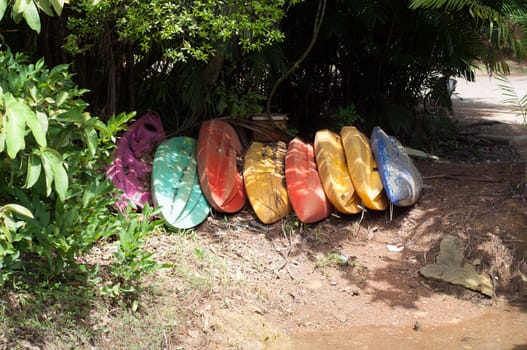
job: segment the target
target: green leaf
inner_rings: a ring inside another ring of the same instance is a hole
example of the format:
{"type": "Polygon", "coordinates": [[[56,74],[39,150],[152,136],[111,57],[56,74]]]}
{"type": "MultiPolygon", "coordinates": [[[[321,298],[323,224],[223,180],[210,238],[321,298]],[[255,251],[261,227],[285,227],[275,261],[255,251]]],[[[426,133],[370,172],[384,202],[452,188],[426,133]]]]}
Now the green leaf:
{"type": "Polygon", "coordinates": [[[35,102],[37,102],[38,101],[37,96],[37,87],[34,85],[32,85],[29,90],[30,94],[30,95],[35,102]]]}
{"type": "Polygon", "coordinates": [[[41,149],[41,158],[46,178],[46,194],[49,196],[51,192],[51,186],[54,181],[55,183],[55,191],[59,197],[62,202],[65,199],[68,187],[68,176],[63,164],[62,158],[60,154],[55,150],[47,148],[49,149],[41,149]]]}
{"type": "Polygon", "coordinates": [[[60,16],[63,8],[64,6],[64,0],[50,0],[53,7],[56,13],[60,16]]]}
{"type": "Polygon", "coordinates": [[[82,113],[78,110],[76,109],[72,109],[68,111],[59,115],[58,118],[59,118],[64,121],[71,123],[77,123],[81,124],[85,121],[84,120],[82,113]]]}
{"type": "Polygon", "coordinates": [[[46,147],[46,130],[42,126],[34,111],[22,100],[14,98],[11,94],[11,98],[6,96],[6,110],[11,113],[24,118],[25,121],[31,130],[33,135],[39,146],[46,147]]]}
{"type": "Polygon", "coordinates": [[[99,119],[95,119],[97,120],[93,123],[93,127],[96,129],[105,133],[108,132],[108,128],[106,124],[99,119]]]}
{"type": "Polygon", "coordinates": [[[18,108],[19,104],[18,103],[11,93],[6,93],[5,98],[6,120],[5,124],[6,138],[6,143],[8,156],[12,159],[14,159],[19,151],[25,148],[25,114],[18,108]]]}
{"type": "Polygon", "coordinates": [[[15,14],[20,14],[24,13],[27,7],[32,0],[15,0],[12,10],[15,14]]]}
{"type": "Polygon", "coordinates": [[[8,242],[12,242],[14,237],[13,233],[17,230],[16,223],[11,216],[4,216],[4,235],[4,239],[8,242]]]}
{"type": "Polygon", "coordinates": [[[45,65],[44,58],[40,58],[35,64],[35,71],[39,71],[38,72],[42,71],[42,67],[43,69],[45,65]]]}
{"type": "Polygon", "coordinates": [[[46,147],[47,145],[46,134],[46,130],[41,123],[39,118],[37,116],[28,106],[23,104],[26,108],[25,113],[26,111],[26,122],[30,129],[38,145],[42,147],[46,147]]]}
{"type": "Polygon", "coordinates": [[[53,179],[53,168],[51,165],[50,161],[45,155],[44,150],[41,150],[40,155],[45,174],[46,192],[47,197],[51,194],[53,179]]]}
{"type": "Polygon", "coordinates": [[[25,188],[30,188],[37,182],[39,178],[41,173],[42,165],[40,158],[37,154],[31,154],[28,160],[25,188]]]}
{"type": "Polygon", "coordinates": [[[19,24],[23,17],[23,13],[16,12],[12,10],[11,12],[11,16],[13,20],[16,24],[19,24]]]}
{"type": "Polygon", "coordinates": [[[8,0],[0,0],[0,20],[2,19],[5,13],[7,6],[8,0]]]}
{"type": "Polygon", "coordinates": [[[56,105],[59,107],[66,101],[69,96],[69,93],[66,91],[61,91],[58,95],[56,99],[56,105]]]}
{"type": "MultiPolygon", "coordinates": [[[[5,146],[6,136],[5,129],[6,128],[2,127],[0,129],[0,154],[4,152],[5,146]]],[[[4,123],[4,116],[1,116],[0,114],[0,125],[3,125],[4,123]]]]}
{"type": "Polygon", "coordinates": [[[68,129],[64,129],[57,134],[53,139],[53,148],[58,149],[71,145],[73,139],[74,140],[75,139],[74,134],[74,130],[71,128],[66,128],[68,129]]]}
{"type": "Polygon", "coordinates": [[[98,145],[98,135],[95,129],[91,128],[86,128],[85,131],[85,135],[89,151],[92,156],[96,153],[98,145]]]}
{"type": "Polygon", "coordinates": [[[16,233],[14,237],[14,242],[18,242],[24,240],[28,241],[31,245],[32,237],[30,234],[26,233],[16,233]]]}
{"type": "Polygon", "coordinates": [[[23,216],[30,218],[34,218],[33,215],[30,210],[23,206],[16,204],[8,204],[3,206],[4,209],[9,211],[10,212],[16,213],[23,216]]]}
{"type": "Polygon", "coordinates": [[[40,111],[36,111],[36,115],[43,131],[45,132],[43,133],[47,133],[49,124],[48,116],[44,113],[40,111]]]}
{"type": "Polygon", "coordinates": [[[23,16],[25,20],[29,27],[38,33],[40,33],[41,27],[40,17],[38,11],[37,7],[33,1],[30,1],[28,5],[23,13],[23,16]]]}
{"type": "Polygon", "coordinates": [[[49,0],[38,0],[37,6],[47,15],[51,17],[54,16],[54,13],[49,0]]]}
{"type": "Polygon", "coordinates": [[[55,166],[53,170],[54,170],[54,174],[55,190],[58,195],[60,200],[63,201],[66,199],[66,196],[69,184],[69,181],[67,172],[64,166],[63,162],[59,163],[61,164],[55,166]]]}

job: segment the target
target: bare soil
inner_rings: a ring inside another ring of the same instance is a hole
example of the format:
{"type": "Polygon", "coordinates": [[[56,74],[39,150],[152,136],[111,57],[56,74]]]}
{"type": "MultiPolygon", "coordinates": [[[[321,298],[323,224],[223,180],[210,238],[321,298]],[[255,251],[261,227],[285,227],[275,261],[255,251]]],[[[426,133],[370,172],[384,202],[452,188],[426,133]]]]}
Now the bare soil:
{"type": "MultiPolygon", "coordinates": [[[[226,270],[225,284],[204,292],[188,291],[174,301],[183,305],[182,310],[193,310],[187,321],[169,343],[179,349],[227,349],[452,348],[471,348],[516,349],[527,348],[527,262],[527,205],[525,201],[525,144],[496,144],[478,136],[487,133],[502,135],[525,135],[520,121],[503,106],[496,81],[480,74],[476,83],[459,82],[457,91],[464,100],[453,97],[454,115],[449,117],[457,131],[452,137],[442,137],[435,153],[440,160],[414,160],[424,177],[425,188],[419,202],[410,208],[394,208],[392,218],[389,211],[381,212],[368,211],[362,217],[336,214],[318,224],[302,225],[292,216],[282,222],[268,226],[259,225],[249,208],[231,217],[212,217],[197,230],[197,235],[208,252],[221,258],[226,270]],[[425,279],[418,270],[434,260],[442,237],[447,234],[456,235],[466,243],[464,259],[493,280],[495,297],[489,298],[477,292],[443,282],[425,279]],[[390,251],[389,244],[401,247],[402,251],[390,251]]],[[[520,95],[527,93],[525,76],[513,76],[520,95]]]]}

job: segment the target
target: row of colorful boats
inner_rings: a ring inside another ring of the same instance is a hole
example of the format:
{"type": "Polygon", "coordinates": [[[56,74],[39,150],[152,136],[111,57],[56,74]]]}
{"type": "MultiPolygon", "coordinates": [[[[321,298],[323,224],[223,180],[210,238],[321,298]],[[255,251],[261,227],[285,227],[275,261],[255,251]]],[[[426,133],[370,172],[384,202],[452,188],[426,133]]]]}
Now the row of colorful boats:
{"type": "Polygon", "coordinates": [[[325,219],[334,209],[345,214],[357,214],[367,209],[386,210],[390,203],[399,206],[410,206],[417,202],[423,187],[422,176],[398,140],[388,135],[379,127],[374,128],[369,138],[353,126],[346,126],[338,133],[320,129],[315,135],[313,145],[296,137],[287,144],[281,141],[269,142],[252,142],[245,152],[235,129],[224,119],[212,119],[202,123],[197,139],[184,136],[167,139],[159,116],[154,113],[147,113],[136,121],[119,140],[112,163],[106,174],[123,193],[116,205],[121,209],[130,204],[141,207],[148,203],[160,208],[160,214],[170,226],[180,229],[194,227],[204,221],[212,209],[222,213],[234,213],[242,209],[248,201],[260,221],[265,224],[274,223],[293,211],[302,223],[313,223],[325,219]]]}

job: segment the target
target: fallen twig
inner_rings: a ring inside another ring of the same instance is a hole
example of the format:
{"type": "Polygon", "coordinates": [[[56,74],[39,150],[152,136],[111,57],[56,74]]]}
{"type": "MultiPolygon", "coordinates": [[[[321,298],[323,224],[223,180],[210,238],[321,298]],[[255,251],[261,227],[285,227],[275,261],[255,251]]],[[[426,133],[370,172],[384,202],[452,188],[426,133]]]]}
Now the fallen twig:
{"type": "Polygon", "coordinates": [[[503,182],[500,180],[487,178],[477,177],[461,174],[440,174],[438,175],[424,176],[423,178],[424,180],[437,179],[445,179],[460,180],[464,180],[482,182],[496,183],[503,182]]]}

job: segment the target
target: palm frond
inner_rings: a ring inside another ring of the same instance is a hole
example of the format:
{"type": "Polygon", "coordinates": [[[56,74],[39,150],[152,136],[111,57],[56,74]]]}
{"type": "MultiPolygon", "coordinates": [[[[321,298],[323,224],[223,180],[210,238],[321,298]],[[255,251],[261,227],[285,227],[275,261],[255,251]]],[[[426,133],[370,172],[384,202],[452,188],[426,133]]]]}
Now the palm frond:
{"type": "Polygon", "coordinates": [[[507,1],[503,2],[502,7],[502,11],[512,17],[521,17],[525,18],[526,15],[527,17],[527,3],[521,1],[509,0],[511,1],[507,1]]]}
{"type": "Polygon", "coordinates": [[[500,43],[510,41],[510,35],[507,21],[508,13],[503,12],[503,7],[498,9],[491,6],[481,4],[481,3],[476,0],[412,0],[409,8],[415,10],[421,8],[438,9],[436,10],[442,9],[448,12],[468,11],[470,16],[483,23],[488,23],[490,27],[490,31],[497,33],[496,40],[500,43]]]}
{"type": "Polygon", "coordinates": [[[410,5],[410,9],[426,8],[437,9],[444,9],[447,11],[455,11],[468,10],[472,16],[480,18],[482,20],[495,20],[500,15],[497,10],[489,6],[480,4],[478,1],[474,0],[412,0],[410,5]]]}
{"type": "Polygon", "coordinates": [[[511,108],[512,111],[518,116],[522,117],[523,121],[523,125],[527,123],[527,94],[522,97],[518,94],[516,90],[510,81],[507,77],[501,74],[497,74],[496,78],[502,83],[497,86],[500,88],[502,95],[506,98],[501,102],[503,103],[511,108]]]}
{"type": "Polygon", "coordinates": [[[525,94],[520,100],[520,104],[523,106],[527,106],[527,94],[525,94]]]}

